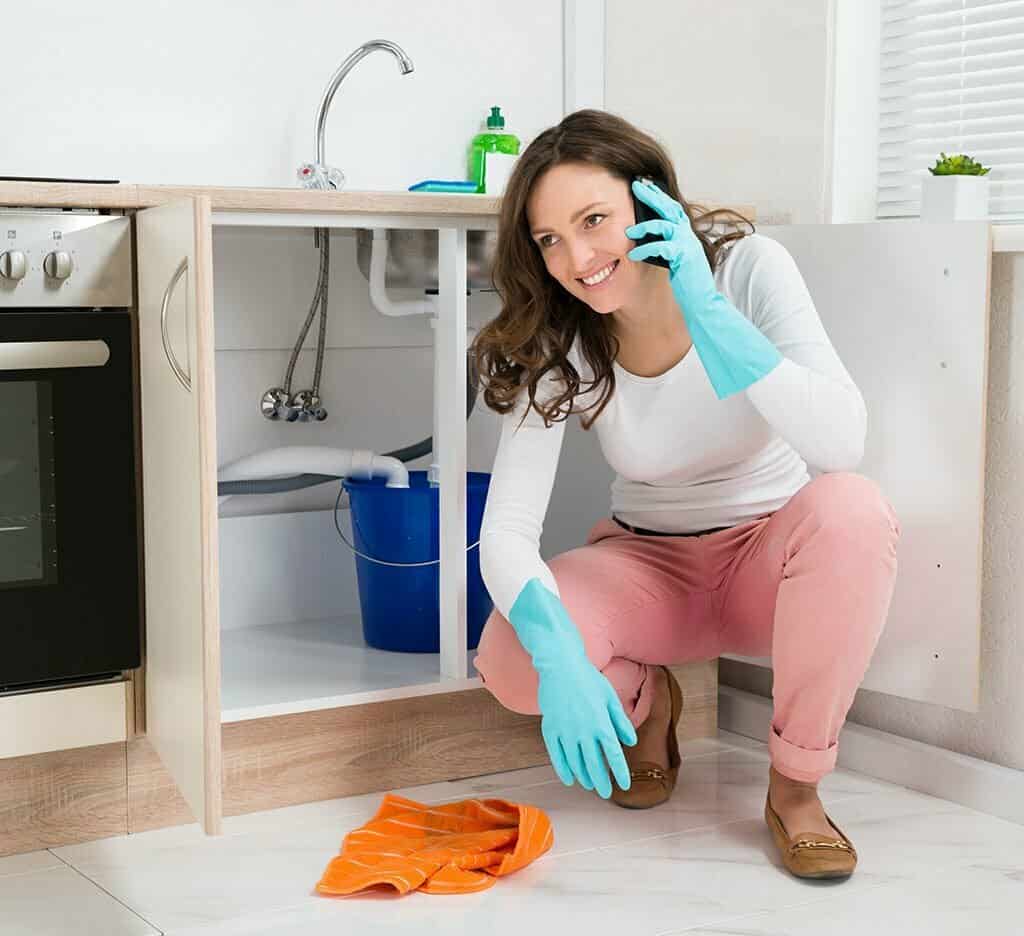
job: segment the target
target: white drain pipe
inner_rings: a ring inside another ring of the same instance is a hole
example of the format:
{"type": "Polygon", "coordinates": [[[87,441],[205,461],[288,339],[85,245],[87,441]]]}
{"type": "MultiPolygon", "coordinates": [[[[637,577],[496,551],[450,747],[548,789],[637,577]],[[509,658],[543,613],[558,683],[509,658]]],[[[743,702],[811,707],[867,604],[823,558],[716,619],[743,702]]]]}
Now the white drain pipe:
{"type": "Polygon", "coordinates": [[[439,302],[437,296],[428,296],[424,299],[393,302],[387,296],[385,280],[388,254],[387,230],[374,228],[371,252],[369,286],[371,303],[377,311],[384,315],[393,317],[413,315],[422,315],[437,316],[439,302]]]}
{"type": "MultiPolygon", "coordinates": [[[[369,450],[345,449],[322,446],[285,446],[253,453],[226,464],[218,470],[218,481],[261,480],[284,478],[304,474],[319,474],[367,480],[382,477],[387,478],[386,488],[409,488],[408,469],[401,461],[393,457],[376,454],[369,450]]],[[[217,503],[222,503],[233,495],[220,495],[217,503]]]]}

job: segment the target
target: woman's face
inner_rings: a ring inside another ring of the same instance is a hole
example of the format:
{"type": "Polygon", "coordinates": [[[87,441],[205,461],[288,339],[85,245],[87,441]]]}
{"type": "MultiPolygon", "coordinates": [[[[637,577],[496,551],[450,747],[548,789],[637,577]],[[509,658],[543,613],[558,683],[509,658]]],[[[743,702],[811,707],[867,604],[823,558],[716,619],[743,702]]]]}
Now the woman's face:
{"type": "Polygon", "coordinates": [[[527,202],[527,217],[532,238],[550,274],[567,290],[599,313],[607,314],[621,308],[655,267],[629,260],[626,255],[636,244],[624,234],[625,229],[635,223],[632,195],[628,183],[597,166],[565,163],[548,169],[535,183],[527,202]]]}

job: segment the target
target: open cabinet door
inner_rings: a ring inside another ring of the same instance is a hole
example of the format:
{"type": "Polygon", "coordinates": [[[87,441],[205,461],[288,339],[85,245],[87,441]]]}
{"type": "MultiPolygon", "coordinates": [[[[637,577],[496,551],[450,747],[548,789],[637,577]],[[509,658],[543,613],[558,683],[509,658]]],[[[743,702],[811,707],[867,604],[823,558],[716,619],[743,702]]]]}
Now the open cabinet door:
{"type": "MultiPolygon", "coordinates": [[[[831,342],[864,396],[869,419],[864,458],[855,470],[875,480],[894,508],[902,530],[897,549],[898,572],[888,617],[860,688],[976,713],[980,704],[984,518],[991,263],[991,227],[988,221],[923,222],[905,219],[862,223],[758,226],[759,232],[782,243],[794,259],[831,342]]],[[[769,661],[722,654],[761,666],[769,661]]]]}
{"type": "Polygon", "coordinates": [[[146,607],[146,735],[196,818],[208,834],[220,834],[222,814],[219,627],[218,617],[216,455],[212,289],[212,234],[209,198],[197,196],[141,211],[136,215],[139,282],[139,334],[141,391],[146,607]]]}

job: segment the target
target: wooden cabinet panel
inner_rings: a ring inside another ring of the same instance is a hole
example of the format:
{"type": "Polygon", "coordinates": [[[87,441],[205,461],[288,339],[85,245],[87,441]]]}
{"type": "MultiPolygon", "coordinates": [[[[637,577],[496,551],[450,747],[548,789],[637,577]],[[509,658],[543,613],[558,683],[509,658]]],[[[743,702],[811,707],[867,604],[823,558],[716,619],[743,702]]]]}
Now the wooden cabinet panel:
{"type": "Polygon", "coordinates": [[[125,742],[119,742],[29,756],[0,759],[0,857],[8,855],[79,843],[127,833],[127,795],[125,777],[125,742]]]}
{"type": "Polygon", "coordinates": [[[139,344],[141,389],[146,606],[146,735],[195,816],[209,834],[219,834],[221,824],[220,671],[217,562],[216,455],[212,301],[212,237],[209,200],[200,196],[141,211],[136,215],[139,282],[139,344]]]}

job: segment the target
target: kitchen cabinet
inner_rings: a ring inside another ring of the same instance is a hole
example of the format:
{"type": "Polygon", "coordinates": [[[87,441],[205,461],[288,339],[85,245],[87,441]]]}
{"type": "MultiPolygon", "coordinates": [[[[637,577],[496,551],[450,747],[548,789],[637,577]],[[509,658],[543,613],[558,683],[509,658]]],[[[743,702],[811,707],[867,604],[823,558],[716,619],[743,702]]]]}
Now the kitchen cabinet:
{"type": "MultiPolygon", "coordinates": [[[[466,468],[465,386],[467,231],[495,229],[499,200],[485,196],[42,183],[0,183],[0,206],[95,208],[135,217],[145,603],[144,666],[126,676],[133,688],[123,743],[126,789],[110,793],[126,809],[125,832],[196,820],[209,835],[221,832],[223,816],[296,803],[547,763],[538,718],[505,711],[469,672],[466,650],[465,486],[445,482],[464,477],[466,468]],[[442,633],[436,678],[410,677],[405,684],[297,698],[255,711],[222,711],[223,648],[219,609],[216,388],[213,231],[217,227],[438,230],[439,307],[435,330],[433,428],[440,480],[440,592],[442,633]]],[[[713,735],[717,729],[717,660],[674,667],[688,696],[679,735],[685,738],[713,735]]],[[[51,835],[35,847],[61,843],[51,835]]]]}
{"type": "Polygon", "coordinates": [[[140,390],[141,401],[146,621],[146,734],[198,820],[209,833],[219,832],[221,823],[220,794],[221,760],[219,698],[220,670],[217,573],[216,446],[212,303],[212,237],[210,200],[200,195],[141,210],[136,216],[140,390]],[[171,339],[171,302],[175,288],[182,290],[182,327],[174,329],[185,338],[176,351],[171,339]]]}

